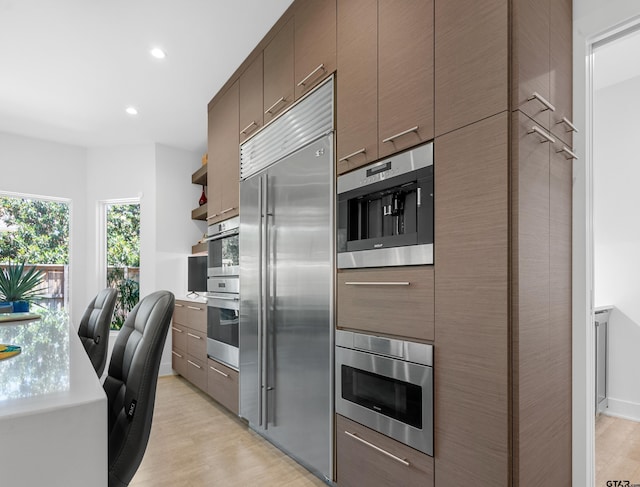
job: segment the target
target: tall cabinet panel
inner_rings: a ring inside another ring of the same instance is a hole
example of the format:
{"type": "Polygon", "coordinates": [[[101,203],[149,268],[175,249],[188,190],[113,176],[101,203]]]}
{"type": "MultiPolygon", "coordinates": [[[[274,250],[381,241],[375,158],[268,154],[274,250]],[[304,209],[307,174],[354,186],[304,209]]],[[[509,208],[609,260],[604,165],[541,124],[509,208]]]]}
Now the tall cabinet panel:
{"type": "Polygon", "coordinates": [[[342,173],[374,161],[378,158],[377,119],[377,0],[338,0],[337,39],[337,87],[336,91],[337,129],[337,145],[336,150],[337,172],[342,173]]]}
{"type": "Polygon", "coordinates": [[[239,126],[240,128],[239,139],[241,143],[263,126],[263,55],[261,51],[241,75],[239,79],[239,126]]]}
{"type": "Polygon", "coordinates": [[[238,214],[239,204],[239,85],[237,80],[218,100],[211,108],[209,114],[209,134],[208,147],[210,164],[213,163],[208,172],[209,201],[207,218],[210,224],[227,219],[238,214]]]}
{"type": "Polygon", "coordinates": [[[550,307],[549,210],[549,154],[551,141],[547,133],[522,113],[514,112],[513,117],[514,130],[512,176],[512,220],[513,312],[512,317],[513,357],[514,475],[519,486],[549,485],[551,464],[556,446],[552,442],[554,425],[549,419],[556,414],[550,385],[551,361],[550,349],[551,345],[550,307]]]}
{"type": "Polygon", "coordinates": [[[266,47],[264,52],[264,123],[268,122],[293,103],[294,99],[294,20],[290,19],[281,29],[266,47]]]}
{"type": "Polygon", "coordinates": [[[435,486],[460,486],[469,484],[498,487],[510,485],[509,444],[509,383],[508,280],[509,276],[508,123],[507,111],[437,138],[435,142],[435,239],[437,246],[435,269],[435,411],[435,486]]]}
{"type": "Polygon", "coordinates": [[[513,97],[514,109],[519,109],[545,128],[549,128],[551,110],[547,104],[551,99],[549,80],[549,71],[550,67],[549,56],[549,8],[550,0],[513,0],[513,62],[512,66],[513,86],[513,97]]]}
{"type": "Polygon", "coordinates": [[[555,111],[552,115],[551,126],[552,133],[570,147],[574,144],[572,134],[574,128],[573,124],[572,99],[572,51],[572,0],[552,0],[550,7],[550,91],[551,101],[555,106],[555,111]]]}
{"type": "Polygon", "coordinates": [[[295,13],[295,60],[294,64],[295,72],[295,99],[299,98],[315,86],[329,74],[336,70],[336,0],[299,0],[295,13]]]}
{"type": "Polygon", "coordinates": [[[433,0],[385,0],[378,3],[378,119],[379,155],[382,157],[433,139],[434,131],[433,111],[434,103],[434,7],[433,0]]]}
{"type": "Polygon", "coordinates": [[[480,2],[473,0],[435,0],[435,134],[440,135],[493,115],[508,109],[508,0],[487,0],[480,2]]]}

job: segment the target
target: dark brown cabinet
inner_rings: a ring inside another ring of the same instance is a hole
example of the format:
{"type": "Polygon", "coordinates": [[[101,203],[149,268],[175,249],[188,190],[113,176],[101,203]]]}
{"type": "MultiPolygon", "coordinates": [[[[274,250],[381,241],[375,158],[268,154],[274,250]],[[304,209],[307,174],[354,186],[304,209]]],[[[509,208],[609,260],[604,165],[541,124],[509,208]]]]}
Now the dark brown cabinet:
{"type": "Polygon", "coordinates": [[[378,122],[379,156],[383,157],[433,139],[434,131],[434,4],[432,0],[384,0],[378,2],[378,122]]]}
{"type": "Polygon", "coordinates": [[[260,52],[245,71],[240,75],[239,82],[239,125],[240,129],[239,138],[239,142],[241,143],[259,129],[263,124],[263,54],[260,52]]]}
{"type": "Polygon", "coordinates": [[[434,459],[416,450],[339,415],[336,415],[336,455],[338,459],[336,470],[336,482],[339,487],[359,487],[366,486],[395,487],[401,485],[405,487],[434,487],[434,459]]]}
{"type": "Polygon", "coordinates": [[[208,381],[207,390],[208,394],[221,404],[234,413],[239,414],[239,376],[238,372],[226,366],[215,360],[209,358],[207,364],[208,369],[207,374],[208,381]]]}
{"type": "Polygon", "coordinates": [[[480,2],[473,0],[462,1],[437,1],[435,7],[435,132],[437,136],[491,116],[508,109],[509,58],[508,53],[509,45],[508,0],[487,0],[480,2]]]}
{"type": "Polygon", "coordinates": [[[537,122],[543,128],[550,131],[568,145],[572,144],[571,134],[575,128],[572,122],[572,0],[513,0],[514,37],[513,64],[513,110],[518,109],[537,122]]]}
{"type": "Polygon", "coordinates": [[[415,0],[388,0],[377,2],[362,0],[338,0],[337,144],[337,172],[340,174],[378,159],[432,139],[434,132],[434,14],[433,1],[415,0]]]}
{"type": "Polygon", "coordinates": [[[378,142],[377,131],[378,123],[377,100],[378,95],[377,38],[377,0],[338,0],[337,35],[337,71],[336,108],[337,112],[336,129],[336,154],[338,173],[343,173],[374,161],[378,158],[378,142]]]}
{"type": "Polygon", "coordinates": [[[423,340],[434,340],[434,268],[430,266],[411,266],[404,267],[343,270],[337,273],[337,327],[379,334],[394,335],[405,338],[423,340]]]}
{"type": "Polygon", "coordinates": [[[208,179],[208,213],[207,220],[210,224],[238,215],[239,207],[239,84],[237,80],[216,102],[209,110],[208,145],[209,162],[208,179]]]}
{"type": "Polygon", "coordinates": [[[309,91],[327,76],[336,70],[336,0],[300,0],[296,3],[295,14],[295,58],[294,62],[295,72],[295,99],[299,98],[309,91]]]}
{"type": "Polygon", "coordinates": [[[183,300],[176,300],[172,325],[172,366],[176,373],[180,374],[196,386],[205,391],[207,390],[206,319],[206,304],[183,300]]]}
{"type": "Polygon", "coordinates": [[[266,124],[294,102],[294,19],[292,18],[285,24],[265,48],[263,53],[264,57],[264,121],[266,124]]]}

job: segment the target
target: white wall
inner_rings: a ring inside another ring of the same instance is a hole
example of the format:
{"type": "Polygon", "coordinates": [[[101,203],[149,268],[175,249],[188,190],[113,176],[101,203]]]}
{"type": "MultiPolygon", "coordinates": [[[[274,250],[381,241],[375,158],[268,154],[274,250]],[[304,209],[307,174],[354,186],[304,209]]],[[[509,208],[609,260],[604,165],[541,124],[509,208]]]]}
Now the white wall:
{"type": "MultiPolygon", "coordinates": [[[[596,91],[594,95],[593,193],[594,223],[594,306],[614,305],[616,309],[610,314],[609,329],[609,408],[606,413],[627,417],[640,422],[640,388],[637,381],[640,376],[640,361],[636,359],[640,346],[640,236],[640,221],[638,211],[640,207],[640,192],[637,185],[640,180],[640,157],[637,150],[637,139],[640,132],[640,121],[636,115],[640,110],[640,100],[637,96],[640,80],[634,79],[596,91]]],[[[596,53],[595,65],[597,70],[598,57],[607,53],[596,53]]]]}
{"type": "Polygon", "coordinates": [[[80,147],[54,143],[37,139],[4,133],[0,133],[0,191],[26,194],[36,196],[62,198],[71,200],[70,267],[69,285],[70,293],[70,311],[72,319],[79,321],[91,294],[87,292],[87,251],[87,233],[84,223],[87,217],[86,184],[86,150],[80,147]]]}
{"type": "Polygon", "coordinates": [[[580,161],[574,164],[573,235],[573,425],[573,485],[590,487],[594,485],[594,400],[594,337],[591,311],[593,304],[591,297],[592,289],[592,254],[591,201],[592,162],[590,126],[590,94],[588,87],[589,45],[606,32],[629,19],[640,16],[640,3],[635,0],[574,0],[574,33],[573,37],[574,59],[574,122],[580,131],[574,138],[574,150],[580,157],[580,161]]]}
{"type": "MultiPolygon", "coordinates": [[[[155,291],[163,289],[171,290],[178,298],[186,294],[186,262],[192,246],[202,235],[190,222],[190,209],[196,187],[190,184],[192,172],[198,167],[200,156],[195,153],[154,144],[87,149],[87,205],[91,210],[87,218],[89,260],[95,267],[92,281],[88,282],[90,295],[94,295],[105,286],[104,277],[98,257],[99,243],[97,239],[99,222],[97,218],[100,202],[113,199],[140,198],[141,214],[140,245],[141,249],[140,276],[140,296],[143,297],[155,291]]],[[[171,374],[171,334],[168,334],[160,369],[160,375],[171,374]]]]}

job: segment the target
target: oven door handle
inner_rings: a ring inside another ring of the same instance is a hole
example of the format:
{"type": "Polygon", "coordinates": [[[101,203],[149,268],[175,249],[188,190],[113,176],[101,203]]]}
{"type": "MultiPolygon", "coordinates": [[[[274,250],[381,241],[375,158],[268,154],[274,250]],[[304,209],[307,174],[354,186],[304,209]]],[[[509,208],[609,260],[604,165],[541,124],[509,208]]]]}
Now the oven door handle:
{"type": "Polygon", "coordinates": [[[238,234],[239,232],[237,228],[233,228],[235,229],[228,230],[224,232],[215,235],[209,236],[202,241],[204,242],[209,242],[217,240],[238,234]]]}
{"type": "Polygon", "coordinates": [[[237,296],[233,297],[214,295],[208,295],[207,298],[210,299],[226,300],[231,301],[239,301],[239,297],[237,296]]]}

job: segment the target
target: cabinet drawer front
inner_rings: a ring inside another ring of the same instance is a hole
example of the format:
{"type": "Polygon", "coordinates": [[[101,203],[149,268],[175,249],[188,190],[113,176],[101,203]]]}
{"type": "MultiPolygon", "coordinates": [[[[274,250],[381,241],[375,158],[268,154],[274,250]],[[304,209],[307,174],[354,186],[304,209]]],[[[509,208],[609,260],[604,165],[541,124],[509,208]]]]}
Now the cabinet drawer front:
{"type": "Polygon", "coordinates": [[[174,309],[173,320],[174,323],[178,323],[182,325],[188,325],[188,315],[187,317],[188,307],[187,309],[188,301],[182,301],[176,300],[174,309]]]}
{"type": "Polygon", "coordinates": [[[340,487],[359,487],[369,485],[375,485],[381,487],[389,487],[401,485],[405,487],[432,487],[434,483],[434,463],[432,458],[394,440],[336,414],[336,472],[337,482],[340,487]]]}
{"type": "Polygon", "coordinates": [[[186,357],[186,378],[195,385],[202,390],[205,391],[207,390],[207,372],[204,361],[201,361],[194,357],[188,354],[186,357]]]}
{"type": "Polygon", "coordinates": [[[186,378],[187,376],[187,364],[186,353],[181,350],[172,350],[172,367],[175,372],[180,375],[186,378]]]}
{"type": "Polygon", "coordinates": [[[189,303],[187,306],[187,317],[188,321],[186,325],[193,329],[198,331],[206,335],[207,325],[207,305],[204,303],[189,303]]]}
{"type": "Polygon", "coordinates": [[[172,328],[172,348],[185,352],[187,349],[187,329],[183,326],[179,324],[174,321],[171,326],[172,328]]]}
{"type": "Polygon", "coordinates": [[[337,319],[338,327],[426,340],[434,340],[434,266],[412,266],[381,269],[366,269],[342,271],[337,274],[337,319]]]}
{"type": "Polygon", "coordinates": [[[206,334],[196,330],[187,328],[186,331],[186,339],[187,343],[186,350],[188,354],[192,356],[201,361],[205,361],[207,344],[206,343],[206,334]]]}
{"type": "Polygon", "coordinates": [[[207,372],[208,378],[208,392],[210,396],[236,414],[239,412],[239,389],[238,380],[239,376],[238,372],[212,359],[208,359],[208,368],[207,372]]]}

